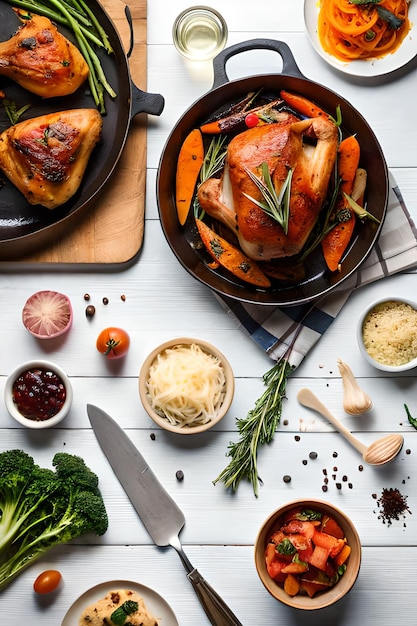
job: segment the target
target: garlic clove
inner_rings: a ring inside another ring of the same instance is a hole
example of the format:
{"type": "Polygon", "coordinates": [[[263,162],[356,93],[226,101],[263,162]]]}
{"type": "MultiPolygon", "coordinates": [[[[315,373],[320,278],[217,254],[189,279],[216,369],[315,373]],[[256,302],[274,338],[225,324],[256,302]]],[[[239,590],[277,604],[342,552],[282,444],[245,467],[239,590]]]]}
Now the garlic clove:
{"type": "Polygon", "coordinates": [[[349,366],[339,358],[337,362],[342,381],[344,392],[343,407],[346,413],[353,415],[358,415],[368,412],[372,407],[372,401],[368,394],[361,389],[358,384],[349,366]]]}

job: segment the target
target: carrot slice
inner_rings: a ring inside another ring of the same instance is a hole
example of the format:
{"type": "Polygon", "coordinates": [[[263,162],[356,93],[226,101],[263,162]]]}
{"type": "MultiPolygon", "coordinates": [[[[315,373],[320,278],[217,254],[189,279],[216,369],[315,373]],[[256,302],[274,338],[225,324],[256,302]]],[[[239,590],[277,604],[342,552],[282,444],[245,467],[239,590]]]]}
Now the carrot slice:
{"type": "Polygon", "coordinates": [[[222,131],[219,120],[214,121],[206,123],[201,126],[200,127],[200,131],[205,134],[220,134],[222,131]]]}
{"type": "Polygon", "coordinates": [[[283,100],[292,108],[299,113],[308,117],[324,117],[328,118],[330,115],[311,101],[298,94],[281,90],[280,94],[283,100]]]}
{"type": "Polygon", "coordinates": [[[300,583],[298,579],[292,574],[288,574],[285,579],[284,586],[284,590],[290,597],[294,596],[298,594],[300,590],[300,583]]]}
{"type": "MultiPolygon", "coordinates": [[[[350,195],[352,191],[357,169],[358,169],[360,156],[360,147],[356,137],[352,135],[346,138],[340,143],[338,151],[338,172],[342,182],[340,188],[341,199],[338,201],[336,212],[347,206],[347,204],[343,197],[343,193],[350,195]]],[[[355,213],[350,210],[350,217],[347,221],[337,224],[322,241],[322,249],[326,263],[330,271],[336,271],[352,236],[356,220],[355,213]]]]}
{"type": "Polygon", "coordinates": [[[204,160],[204,148],[202,135],[199,129],[193,129],[186,138],[180,150],[177,166],[176,175],[176,205],[178,218],[181,225],[184,225],[188,215],[200,170],[204,160]]]}
{"type": "Polygon", "coordinates": [[[266,276],[259,268],[256,263],[237,248],[221,237],[200,220],[196,219],[197,227],[202,241],[211,257],[223,267],[240,279],[255,286],[266,288],[272,286],[269,280],[266,276]]]}

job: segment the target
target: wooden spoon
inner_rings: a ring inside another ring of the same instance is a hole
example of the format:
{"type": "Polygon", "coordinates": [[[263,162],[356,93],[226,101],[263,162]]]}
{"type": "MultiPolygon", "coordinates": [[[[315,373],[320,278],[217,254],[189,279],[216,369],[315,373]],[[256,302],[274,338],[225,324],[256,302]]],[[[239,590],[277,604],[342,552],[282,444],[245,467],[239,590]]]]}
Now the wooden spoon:
{"type": "Polygon", "coordinates": [[[403,445],[403,439],[402,435],[396,434],[391,434],[377,440],[368,446],[359,441],[343,424],[339,422],[311,391],[305,388],[300,390],[297,397],[300,404],[316,411],[330,421],[338,430],[362,455],[364,461],[369,464],[374,465],[381,465],[387,463],[397,456],[403,445]]]}

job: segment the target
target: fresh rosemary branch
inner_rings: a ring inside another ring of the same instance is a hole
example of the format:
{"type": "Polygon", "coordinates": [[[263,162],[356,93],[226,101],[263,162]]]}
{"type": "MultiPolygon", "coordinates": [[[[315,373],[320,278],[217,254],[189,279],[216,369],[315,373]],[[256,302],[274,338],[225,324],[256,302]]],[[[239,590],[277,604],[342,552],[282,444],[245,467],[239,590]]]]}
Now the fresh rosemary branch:
{"type": "MultiPolygon", "coordinates": [[[[206,152],[199,176],[199,185],[214,176],[223,168],[227,150],[225,149],[226,137],[225,135],[214,138],[213,137],[206,152]]],[[[203,219],[204,213],[201,208],[196,194],[194,198],[193,208],[195,217],[199,219],[203,219]]]]}
{"type": "Polygon", "coordinates": [[[252,485],[255,496],[258,497],[258,486],[262,481],[258,474],[257,456],[259,447],[271,442],[281,418],[283,401],[285,397],[288,378],[294,368],[289,363],[287,358],[283,356],[263,377],[263,381],[266,387],[265,391],[255,403],[254,408],[248,412],[247,418],[235,421],[241,438],[237,443],[230,443],[228,449],[227,456],[232,459],[228,465],[212,483],[223,482],[226,488],[236,491],[241,480],[246,478],[252,485]]]}
{"type": "Polygon", "coordinates": [[[292,175],[292,169],[289,170],[286,178],[278,195],[276,191],[269,172],[268,164],[264,161],[260,167],[261,173],[261,177],[256,176],[252,171],[247,168],[245,170],[252,182],[257,186],[263,197],[263,201],[258,201],[245,193],[244,195],[262,209],[267,214],[280,224],[286,235],[288,230],[290,203],[290,194],[292,175]]]}
{"type": "Polygon", "coordinates": [[[29,104],[27,104],[18,109],[16,102],[7,99],[3,99],[2,102],[3,106],[11,124],[12,125],[17,124],[20,118],[26,110],[27,110],[32,106],[29,104]]]}

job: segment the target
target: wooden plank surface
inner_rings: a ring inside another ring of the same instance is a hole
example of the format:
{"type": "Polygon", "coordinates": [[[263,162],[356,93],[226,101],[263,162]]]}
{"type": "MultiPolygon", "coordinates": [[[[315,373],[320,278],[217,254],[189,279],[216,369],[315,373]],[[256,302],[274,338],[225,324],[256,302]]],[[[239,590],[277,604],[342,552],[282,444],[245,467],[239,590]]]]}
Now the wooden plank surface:
{"type": "MultiPolygon", "coordinates": [[[[141,114],[133,120],[122,156],[107,188],[98,201],[66,235],[46,248],[19,259],[16,263],[77,264],[122,264],[130,262],[141,249],[144,230],[146,164],[146,116],[141,114]]],[[[134,33],[134,47],[129,62],[133,82],[142,90],[146,90],[146,0],[129,0],[128,4],[132,14],[134,33]]],[[[128,50],[130,41],[130,32],[125,13],[126,2],[122,0],[100,0],[113,21],[119,33],[126,51],[128,50]]]]}

